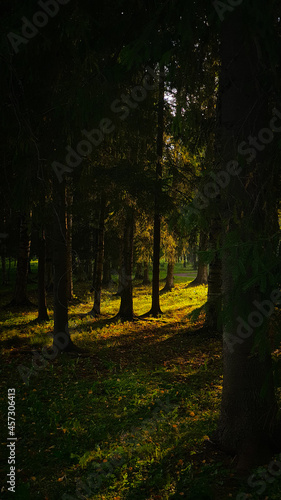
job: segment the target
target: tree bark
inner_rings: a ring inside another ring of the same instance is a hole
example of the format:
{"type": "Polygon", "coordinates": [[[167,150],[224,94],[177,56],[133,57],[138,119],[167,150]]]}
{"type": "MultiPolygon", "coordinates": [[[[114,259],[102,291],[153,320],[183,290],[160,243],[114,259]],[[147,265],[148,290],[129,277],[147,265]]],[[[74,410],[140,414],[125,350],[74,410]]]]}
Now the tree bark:
{"type": "Polygon", "coordinates": [[[45,272],[45,287],[47,292],[53,292],[53,244],[51,230],[49,226],[47,225],[45,229],[45,235],[46,251],[45,272]]]}
{"type": "Polygon", "coordinates": [[[54,331],[53,346],[61,351],[68,351],[73,349],[73,344],[70,337],[68,327],[68,311],[67,288],[67,243],[66,239],[65,202],[65,186],[63,182],[59,184],[54,178],[53,187],[54,208],[53,225],[53,268],[54,290],[54,331]]]}
{"type": "Polygon", "coordinates": [[[102,285],[104,286],[108,286],[111,282],[112,281],[111,274],[111,264],[109,256],[107,252],[105,252],[104,264],[103,269],[103,276],[102,285]]]}
{"type": "Polygon", "coordinates": [[[3,285],[7,285],[8,284],[6,268],[6,254],[4,249],[3,248],[1,257],[2,271],[2,283],[3,285]]]}
{"type": "Polygon", "coordinates": [[[94,304],[90,314],[95,317],[100,315],[101,296],[102,282],[103,269],[104,253],[104,242],[105,220],[105,208],[106,204],[104,196],[102,196],[101,201],[99,221],[99,225],[97,235],[97,249],[95,261],[93,280],[94,300],[94,304]]]}
{"type": "Polygon", "coordinates": [[[197,250],[196,245],[193,245],[191,249],[190,250],[190,262],[194,270],[197,270],[197,250]]]}
{"type": "Polygon", "coordinates": [[[222,284],[221,271],[221,260],[218,248],[220,237],[221,239],[221,223],[219,219],[214,217],[211,221],[211,227],[209,237],[209,244],[210,248],[214,253],[214,257],[210,263],[209,268],[207,301],[206,306],[206,319],[205,324],[210,332],[218,333],[222,333],[222,321],[221,317],[222,297],[222,292],[221,288],[222,284]]]}
{"type": "Polygon", "coordinates": [[[117,316],[121,318],[124,321],[130,321],[134,318],[133,307],[132,279],[133,267],[133,247],[134,225],[134,216],[133,211],[129,209],[126,215],[126,219],[124,228],[123,241],[123,255],[121,273],[121,283],[121,293],[120,291],[121,299],[120,308],[117,316]]]}
{"type": "MultiPolygon", "coordinates": [[[[277,182],[268,163],[267,157],[263,151],[265,147],[260,144],[254,149],[242,151],[241,145],[258,136],[260,132],[269,122],[267,107],[267,94],[264,86],[266,66],[266,60],[262,59],[263,49],[259,45],[260,39],[254,36],[257,25],[249,9],[242,17],[243,7],[235,9],[222,24],[222,65],[220,85],[219,116],[219,134],[220,154],[223,172],[240,156],[248,156],[235,165],[239,175],[232,175],[225,193],[222,220],[225,221],[222,264],[223,299],[224,303],[223,346],[223,387],[221,411],[217,431],[214,437],[222,449],[238,456],[238,468],[249,469],[268,460],[274,449],[273,443],[275,438],[277,406],[274,389],[270,347],[268,336],[268,318],[262,315],[254,304],[262,302],[270,298],[271,286],[267,281],[262,287],[259,283],[251,284],[251,279],[257,275],[256,264],[261,274],[270,256],[263,243],[258,244],[259,259],[255,249],[256,242],[262,242],[269,238],[267,224],[267,210],[277,182]],[[251,26],[251,40],[244,22],[244,18],[251,26]],[[246,290],[242,288],[245,283],[249,283],[246,290]]],[[[257,8],[264,12],[264,19],[268,19],[267,14],[268,5],[261,2],[257,8]]]]}
{"type": "Polygon", "coordinates": [[[164,287],[161,291],[160,293],[163,294],[161,293],[171,292],[174,287],[174,268],[175,264],[174,260],[169,260],[168,263],[167,267],[167,271],[166,282],[164,287]]]}
{"type": "Polygon", "coordinates": [[[28,269],[30,250],[30,230],[29,226],[30,222],[30,217],[25,214],[20,214],[20,230],[19,247],[17,264],[16,281],[15,286],[14,297],[10,305],[17,306],[25,306],[31,304],[27,296],[27,291],[28,269]]]}
{"type": "Polygon", "coordinates": [[[73,275],[72,271],[73,267],[72,256],[72,215],[73,195],[71,191],[72,190],[71,181],[68,181],[66,188],[66,231],[67,253],[67,297],[69,302],[73,297],[73,275]]]}
{"type": "Polygon", "coordinates": [[[47,308],[46,300],[45,281],[45,268],[46,252],[46,248],[45,231],[41,230],[39,235],[38,248],[38,316],[37,321],[40,322],[48,321],[49,319],[47,308]]]}
{"type": "MultiPolygon", "coordinates": [[[[143,316],[149,315],[155,317],[162,313],[160,306],[159,293],[159,285],[160,281],[159,277],[160,267],[160,254],[161,232],[161,207],[160,207],[162,191],[162,166],[163,148],[164,126],[164,81],[163,77],[159,77],[158,115],[157,134],[157,157],[156,172],[155,185],[154,208],[154,227],[153,250],[152,290],[152,305],[150,311],[143,316]]],[[[160,74],[163,73],[163,66],[160,65],[160,74]]]]}
{"type": "Polygon", "coordinates": [[[144,264],[144,273],[143,280],[142,284],[145,285],[147,285],[151,283],[149,277],[149,265],[147,261],[145,261],[144,264]]]}
{"type": "Polygon", "coordinates": [[[7,235],[5,231],[6,229],[6,218],[4,215],[3,220],[3,225],[4,233],[0,241],[1,254],[2,274],[2,283],[3,285],[7,285],[9,280],[8,280],[6,264],[7,252],[6,239],[8,235],[7,235]]]}
{"type": "Polygon", "coordinates": [[[143,263],[139,262],[136,265],[136,271],[135,278],[133,279],[138,280],[143,280],[144,276],[143,275],[143,263]]]}
{"type": "Polygon", "coordinates": [[[197,276],[196,277],[192,282],[187,285],[189,287],[197,286],[205,284],[207,284],[208,280],[208,266],[205,262],[205,259],[200,252],[206,252],[208,248],[208,235],[206,232],[202,231],[200,233],[199,241],[198,264],[197,276]]]}

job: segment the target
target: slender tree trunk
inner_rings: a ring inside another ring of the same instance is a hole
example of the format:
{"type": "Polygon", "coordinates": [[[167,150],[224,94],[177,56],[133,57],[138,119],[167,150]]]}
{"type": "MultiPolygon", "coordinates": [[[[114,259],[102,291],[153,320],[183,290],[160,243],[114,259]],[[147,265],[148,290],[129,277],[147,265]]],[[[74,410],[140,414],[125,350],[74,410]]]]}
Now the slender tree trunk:
{"type": "Polygon", "coordinates": [[[136,271],[135,278],[133,279],[138,280],[143,280],[143,263],[139,262],[136,265],[136,271]]]}
{"type": "Polygon", "coordinates": [[[10,305],[21,306],[30,305],[30,302],[27,296],[27,291],[28,269],[30,250],[30,216],[25,215],[21,214],[20,219],[20,231],[19,248],[17,264],[16,281],[15,286],[14,297],[10,305]]]}
{"type": "Polygon", "coordinates": [[[208,280],[208,266],[205,262],[204,256],[199,252],[203,252],[207,251],[208,247],[208,235],[206,232],[202,231],[200,232],[199,243],[198,264],[197,276],[196,277],[192,282],[187,285],[189,287],[197,286],[200,285],[207,284],[208,280]]]}
{"type": "Polygon", "coordinates": [[[48,321],[49,317],[47,311],[46,297],[45,284],[45,271],[46,249],[46,245],[45,234],[44,230],[41,230],[39,235],[38,248],[38,316],[37,320],[40,322],[48,321]]]}
{"type": "Polygon", "coordinates": [[[116,294],[117,296],[121,296],[122,290],[122,272],[124,265],[124,237],[121,237],[118,245],[119,249],[118,276],[118,286],[116,294]]]}
{"type": "MultiPolygon", "coordinates": [[[[273,170],[267,159],[268,151],[262,152],[268,147],[257,140],[255,149],[241,151],[241,144],[247,145],[250,138],[262,137],[260,133],[269,124],[266,89],[264,85],[266,61],[262,59],[264,49],[259,45],[260,37],[255,38],[256,20],[249,9],[243,16],[243,7],[235,9],[222,24],[222,65],[219,108],[220,128],[220,155],[223,171],[236,167],[236,175],[231,176],[225,195],[222,220],[230,222],[225,226],[222,265],[222,274],[224,305],[223,346],[223,382],[222,405],[215,439],[223,449],[238,456],[238,468],[248,469],[267,461],[274,449],[274,440],[279,441],[280,449],[280,436],[275,434],[277,406],[275,396],[268,329],[268,314],[263,315],[257,304],[267,304],[271,296],[271,284],[267,282],[260,286],[259,281],[251,285],[251,279],[257,276],[256,265],[262,275],[269,259],[274,259],[274,252],[262,243],[270,239],[267,227],[268,222],[267,213],[277,182],[273,175],[273,170]],[[234,160],[239,158],[238,152],[247,158],[233,165],[234,160]],[[251,40],[244,22],[251,26],[251,40]],[[257,259],[257,242],[259,242],[257,259]],[[242,286],[248,283],[247,289],[242,286]]],[[[268,5],[258,1],[259,17],[268,20],[268,5]]]]}
{"type": "Polygon", "coordinates": [[[62,351],[68,351],[72,349],[73,345],[69,334],[68,325],[68,311],[67,288],[67,249],[65,211],[65,187],[63,182],[59,184],[54,178],[53,187],[54,208],[53,229],[53,262],[54,270],[53,274],[54,280],[54,337],[53,341],[54,347],[62,351]]]}
{"type": "Polygon", "coordinates": [[[86,270],[88,279],[93,280],[93,274],[94,270],[93,265],[94,245],[94,237],[92,227],[89,221],[89,254],[87,259],[87,263],[86,270]]]}
{"type": "Polygon", "coordinates": [[[174,287],[174,269],[175,263],[173,259],[172,259],[168,261],[167,269],[167,273],[166,282],[164,287],[161,291],[160,293],[171,292],[171,291],[174,287]]]}
{"type": "Polygon", "coordinates": [[[10,256],[9,258],[8,273],[8,283],[10,282],[10,278],[11,264],[12,259],[10,256]]]}
{"type": "Polygon", "coordinates": [[[95,270],[93,278],[94,302],[94,304],[90,314],[95,317],[100,315],[101,296],[102,280],[103,269],[104,253],[104,241],[105,219],[105,200],[103,195],[101,199],[101,204],[99,220],[99,224],[97,238],[97,249],[95,263],[95,270]]]}
{"type": "Polygon", "coordinates": [[[149,264],[146,260],[144,263],[143,283],[142,281],[143,286],[144,285],[147,285],[151,283],[149,277],[149,264]]]}
{"type": "Polygon", "coordinates": [[[186,256],[184,253],[183,258],[183,267],[186,268],[186,256]]]}
{"type": "MultiPolygon", "coordinates": [[[[93,266],[92,283],[95,283],[96,279],[97,268],[98,252],[98,228],[95,227],[93,230],[93,246],[94,250],[93,255],[94,262],[93,266]]],[[[94,286],[92,286],[91,291],[91,293],[94,292],[94,286]]]]}
{"type": "Polygon", "coordinates": [[[53,250],[52,245],[53,245],[51,233],[50,228],[49,229],[47,225],[45,232],[46,252],[45,273],[45,287],[47,292],[53,292],[53,250]]]}
{"type": "Polygon", "coordinates": [[[129,209],[126,216],[123,239],[123,259],[121,271],[121,302],[119,311],[118,316],[124,321],[129,321],[134,318],[133,307],[132,277],[133,269],[133,247],[134,225],[134,218],[133,211],[129,209]]]}
{"type": "MultiPolygon", "coordinates": [[[[164,126],[164,79],[160,77],[159,78],[158,116],[157,135],[157,157],[156,172],[155,187],[154,210],[154,227],[153,250],[152,290],[152,305],[150,311],[143,316],[149,315],[156,317],[162,313],[160,306],[159,293],[159,288],[160,280],[159,276],[160,268],[160,253],[161,231],[161,207],[160,207],[162,191],[162,166],[163,148],[164,126]]],[[[163,73],[163,66],[160,66],[160,74],[163,73]]]]}
{"type": "Polygon", "coordinates": [[[105,241],[105,254],[103,270],[103,276],[102,285],[104,286],[108,286],[111,282],[112,281],[111,274],[111,263],[109,255],[107,250],[106,249],[106,245],[107,241],[105,241]]]}
{"type": "Polygon", "coordinates": [[[222,297],[222,292],[221,287],[222,283],[221,278],[221,260],[218,248],[219,241],[221,237],[221,223],[218,217],[211,220],[211,227],[209,237],[209,244],[210,248],[214,253],[214,257],[209,266],[208,287],[208,291],[206,307],[206,326],[210,332],[222,333],[222,321],[221,317],[222,297]]]}
{"type": "Polygon", "coordinates": [[[190,250],[190,262],[194,270],[197,270],[197,252],[196,245],[193,245],[191,249],[190,250]]]}
{"type": "Polygon", "coordinates": [[[4,232],[3,237],[1,242],[0,240],[0,245],[2,250],[1,253],[2,273],[2,283],[3,285],[7,285],[8,283],[7,271],[6,267],[7,249],[6,242],[7,234],[5,233],[6,227],[6,218],[4,215],[3,222],[3,226],[4,232]]]}
{"type": "Polygon", "coordinates": [[[2,283],[3,285],[7,285],[8,284],[6,268],[6,254],[4,249],[3,248],[1,257],[2,269],[2,283]]]}
{"type": "Polygon", "coordinates": [[[69,180],[66,189],[66,231],[67,253],[67,297],[69,302],[73,297],[73,276],[72,271],[73,267],[72,256],[72,209],[73,201],[72,186],[69,180]]]}

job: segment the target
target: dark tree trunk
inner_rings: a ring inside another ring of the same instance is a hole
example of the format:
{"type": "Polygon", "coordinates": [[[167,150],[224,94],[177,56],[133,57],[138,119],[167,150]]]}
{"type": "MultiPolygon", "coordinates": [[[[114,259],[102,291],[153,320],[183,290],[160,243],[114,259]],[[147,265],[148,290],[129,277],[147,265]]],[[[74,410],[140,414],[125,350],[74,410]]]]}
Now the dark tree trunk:
{"type": "Polygon", "coordinates": [[[104,197],[102,195],[101,202],[98,231],[97,234],[97,249],[95,261],[93,280],[94,300],[94,304],[90,314],[95,317],[100,315],[101,296],[102,282],[103,267],[104,255],[104,240],[105,218],[105,207],[106,205],[104,197]]]}
{"type": "Polygon", "coordinates": [[[214,257],[209,266],[208,287],[208,291],[206,307],[206,326],[210,332],[217,333],[222,333],[222,326],[221,309],[222,305],[221,276],[221,258],[218,249],[219,241],[221,237],[221,223],[219,219],[214,217],[211,221],[211,227],[209,237],[209,247],[214,253],[214,257]]]}
{"type": "Polygon", "coordinates": [[[46,250],[46,246],[45,233],[43,229],[39,235],[38,248],[38,316],[37,321],[40,322],[48,321],[49,317],[47,311],[46,297],[45,284],[45,270],[46,250]]]}
{"type": "Polygon", "coordinates": [[[105,254],[103,270],[103,276],[102,285],[104,286],[108,286],[111,282],[112,281],[111,274],[111,263],[110,258],[107,251],[105,249],[105,254]]]}
{"type": "Polygon", "coordinates": [[[133,279],[138,280],[143,280],[144,276],[143,275],[143,263],[140,262],[136,264],[136,269],[135,278],[133,279]]]}
{"type": "Polygon", "coordinates": [[[186,256],[184,253],[183,258],[183,267],[186,268],[186,256]]]}
{"type": "Polygon", "coordinates": [[[195,279],[190,283],[186,286],[191,287],[198,286],[200,285],[207,284],[208,280],[208,266],[205,262],[206,257],[200,253],[202,252],[206,252],[208,248],[208,234],[201,230],[200,234],[199,241],[198,264],[197,275],[195,279]]]}
{"type": "Polygon", "coordinates": [[[119,317],[124,321],[130,321],[134,318],[133,307],[132,277],[133,269],[133,247],[134,225],[134,217],[132,209],[128,209],[124,228],[123,243],[123,255],[121,273],[121,284],[121,293],[120,291],[121,299],[120,308],[118,313],[118,317],[119,317]]]}
{"type": "Polygon", "coordinates": [[[8,273],[8,277],[7,280],[8,278],[8,283],[10,283],[10,278],[11,264],[12,259],[13,258],[9,257],[8,273]]]}
{"type": "MultiPolygon", "coordinates": [[[[98,250],[98,227],[95,227],[93,230],[93,249],[94,247],[93,258],[94,262],[93,266],[92,283],[95,283],[96,279],[97,268],[98,250]]],[[[91,292],[94,292],[94,288],[92,285],[91,292]]]]}
{"type": "Polygon", "coordinates": [[[69,302],[73,297],[73,276],[72,271],[73,267],[72,256],[72,214],[73,196],[71,192],[72,188],[70,181],[68,181],[69,183],[66,188],[66,231],[67,253],[67,297],[69,302]]]}
{"type": "Polygon", "coordinates": [[[93,276],[94,268],[93,264],[94,258],[93,260],[94,252],[94,236],[92,227],[90,221],[89,222],[88,230],[89,232],[89,247],[86,265],[86,269],[87,277],[89,280],[93,280],[93,276]]]}
{"type": "Polygon", "coordinates": [[[31,304],[27,296],[27,290],[28,270],[30,250],[30,230],[29,226],[30,222],[30,217],[22,214],[20,217],[20,231],[19,248],[17,264],[16,281],[15,286],[14,297],[10,305],[17,306],[23,306],[31,304]]]}
{"type": "Polygon", "coordinates": [[[122,288],[122,273],[124,257],[123,258],[124,250],[124,237],[121,237],[118,244],[119,250],[119,256],[118,261],[119,259],[118,266],[118,286],[117,290],[116,295],[121,296],[122,288]]]}
{"type": "Polygon", "coordinates": [[[54,337],[53,341],[54,347],[62,351],[67,351],[72,350],[73,346],[68,329],[68,311],[67,288],[67,243],[66,239],[65,202],[65,187],[63,182],[59,184],[54,178],[53,187],[54,206],[53,225],[53,260],[54,298],[54,337]]]}
{"type": "Polygon", "coordinates": [[[1,236],[0,244],[1,252],[2,275],[2,282],[3,286],[8,284],[8,279],[6,265],[7,252],[6,239],[8,235],[6,233],[6,217],[4,214],[3,221],[3,228],[4,232],[1,236]]]}
{"type": "Polygon", "coordinates": [[[52,245],[53,245],[51,233],[50,228],[46,227],[45,235],[46,249],[46,253],[45,274],[45,287],[47,292],[53,292],[53,250],[52,245]]]}
{"type": "Polygon", "coordinates": [[[171,292],[171,291],[174,287],[174,267],[175,263],[174,260],[169,260],[168,262],[167,269],[167,273],[166,282],[164,287],[161,291],[160,293],[171,292]]]}
{"type": "Polygon", "coordinates": [[[190,261],[192,266],[195,271],[197,268],[197,250],[195,245],[191,248],[190,261]]]}
{"type": "MultiPolygon", "coordinates": [[[[278,450],[273,446],[275,438],[280,452],[280,436],[275,434],[277,406],[275,396],[268,329],[268,314],[263,315],[255,304],[270,300],[273,285],[267,282],[261,287],[258,281],[251,285],[251,279],[257,275],[256,265],[262,275],[269,261],[274,261],[274,252],[270,247],[270,237],[267,226],[271,198],[276,195],[275,187],[277,183],[273,168],[268,161],[268,147],[257,141],[258,147],[242,151],[241,144],[247,145],[250,138],[262,137],[260,133],[270,122],[267,109],[266,74],[266,63],[260,36],[254,33],[260,29],[251,9],[244,13],[243,6],[235,9],[222,24],[222,62],[219,109],[220,131],[219,137],[221,165],[223,171],[233,168],[233,161],[241,155],[247,157],[236,165],[236,175],[232,175],[225,193],[222,218],[225,222],[222,268],[223,295],[225,316],[223,328],[223,387],[221,411],[217,431],[214,437],[223,449],[238,456],[238,468],[248,469],[268,461],[271,453],[278,450]],[[251,26],[250,37],[244,22],[251,26]],[[268,246],[260,243],[268,240],[268,246]],[[249,287],[243,289],[245,281],[249,287]],[[259,255],[257,259],[257,241],[259,255]]],[[[258,1],[259,16],[267,22],[269,5],[258,1]]]]}
{"type": "MultiPolygon", "coordinates": [[[[157,157],[156,172],[155,187],[154,210],[154,226],[153,249],[153,259],[152,282],[152,305],[150,311],[143,316],[149,315],[155,317],[162,313],[160,306],[159,293],[159,285],[160,281],[159,277],[160,265],[160,253],[161,231],[161,211],[162,181],[162,166],[163,148],[164,126],[164,79],[159,77],[158,115],[157,134],[157,157]]],[[[160,74],[163,73],[163,66],[160,65],[160,74]]]]}
{"type": "Polygon", "coordinates": [[[151,283],[149,277],[149,265],[147,261],[146,262],[145,260],[144,265],[143,281],[142,283],[143,285],[147,285],[151,283]]]}
{"type": "Polygon", "coordinates": [[[6,254],[5,249],[2,249],[1,261],[2,265],[2,283],[3,285],[7,285],[8,283],[6,267],[6,254]]]}

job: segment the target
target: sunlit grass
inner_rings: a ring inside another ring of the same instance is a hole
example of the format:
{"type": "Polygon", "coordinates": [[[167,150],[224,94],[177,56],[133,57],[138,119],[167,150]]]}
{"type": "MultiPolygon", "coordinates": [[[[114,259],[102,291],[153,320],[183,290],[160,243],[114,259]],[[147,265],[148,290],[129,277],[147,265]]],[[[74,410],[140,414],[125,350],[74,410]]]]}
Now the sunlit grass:
{"type": "MultiPolygon", "coordinates": [[[[32,371],[28,385],[23,383],[18,370],[19,364],[31,369],[33,348],[40,354],[43,346],[50,345],[53,320],[49,296],[50,322],[39,325],[32,324],[37,315],[36,311],[16,312],[3,311],[0,318],[4,320],[2,344],[5,361],[1,373],[1,411],[7,412],[6,395],[8,387],[16,387],[17,483],[16,499],[48,500],[101,499],[151,500],[187,498],[228,498],[234,487],[228,484],[230,471],[225,471],[220,460],[206,451],[205,441],[215,428],[218,415],[222,388],[221,341],[189,334],[202,325],[202,317],[195,326],[188,317],[191,311],[206,302],[207,287],[185,288],[186,282],[178,282],[172,292],[161,296],[162,317],[123,323],[109,320],[118,312],[120,299],[114,295],[116,286],[102,292],[102,317],[95,319],[85,315],[92,308],[92,297],[87,283],[75,285],[75,299],[69,306],[69,328],[73,341],[84,353],[75,357],[64,354],[32,371]],[[218,487],[221,493],[217,496],[218,487]]],[[[151,305],[150,287],[134,284],[134,308],[137,315],[147,312],[151,305]]]]}

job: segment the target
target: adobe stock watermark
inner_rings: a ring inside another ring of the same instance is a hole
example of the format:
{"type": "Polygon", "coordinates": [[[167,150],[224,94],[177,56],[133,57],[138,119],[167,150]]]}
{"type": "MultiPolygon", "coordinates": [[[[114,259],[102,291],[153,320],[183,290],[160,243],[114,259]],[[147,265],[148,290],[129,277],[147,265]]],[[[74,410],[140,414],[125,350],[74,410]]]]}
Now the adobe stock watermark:
{"type": "Polygon", "coordinates": [[[248,316],[247,321],[243,320],[240,316],[237,317],[238,325],[237,330],[235,335],[228,333],[224,334],[224,341],[228,348],[231,353],[235,352],[234,351],[234,345],[241,344],[253,334],[255,328],[259,328],[263,323],[265,318],[269,318],[273,314],[275,309],[275,305],[281,305],[281,291],[278,289],[276,289],[271,292],[270,296],[270,300],[264,300],[261,302],[256,301],[252,301],[255,308],[248,316]]]}
{"type": "MultiPolygon", "coordinates": [[[[252,488],[256,488],[255,493],[258,495],[262,495],[265,491],[267,487],[267,483],[273,483],[276,478],[280,477],[281,473],[281,453],[279,456],[279,460],[273,460],[268,464],[267,470],[264,468],[259,468],[256,474],[252,474],[248,479],[247,484],[252,488]]],[[[249,495],[243,492],[244,493],[240,493],[236,496],[236,500],[247,500],[249,497],[249,495]]]]}
{"type": "MultiPolygon", "coordinates": [[[[198,215],[200,211],[208,207],[211,199],[214,199],[219,194],[221,190],[226,188],[231,183],[231,178],[237,176],[242,172],[242,168],[237,160],[232,160],[227,163],[226,169],[217,173],[211,172],[210,176],[214,181],[208,182],[204,185],[203,192],[197,191],[189,209],[190,212],[198,215]]],[[[267,145],[272,142],[275,133],[281,133],[281,126],[277,126],[276,122],[281,119],[281,114],[275,107],[272,112],[273,115],[270,121],[268,128],[264,128],[260,130],[257,137],[249,136],[247,141],[242,141],[238,146],[238,152],[242,157],[246,157],[245,160],[249,165],[256,157],[258,151],[263,151],[267,145]]]]}
{"type": "Polygon", "coordinates": [[[25,17],[21,18],[22,23],[21,31],[21,35],[11,32],[7,33],[7,37],[11,44],[15,53],[18,54],[19,52],[19,47],[23,44],[25,45],[39,33],[39,29],[44,27],[49,23],[49,18],[53,18],[57,15],[59,11],[61,6],[68,4],[70,0],[39,0],[38,5],[42,10],[36,11],[32,18],[32,21],[31,21],[25,17]]]}
{"type": "Polygon", "coordinates": [[[221,21],[223,21],[225,16],[226,11],[227,12],[233,12],[234,8],[242,4],[243,0],[225,0],[224,2],[219,0],[214,0],[213,5],[221,21]]]}
{"type": "MultiPolygon", "coordinates": [[[[63,177],[66,173],[70,174],[80,165],[84,158],[90,157],[94,147],[98,147],[104,140],[106,136],[111,134],[115,131],[116,127],[111,119],[107,118],[103,118],[97,127],[89,131],[85,129],[80,132],[87,138],[80,140],[75,149],[68,145],[66,148],[67,154],[65,158],[65,164],[55,161],[52,162],[52,167],[60,183],[63,181],[63,177]]],[[[110,108],[112,112],[119,115],[119,119],[123,121],[127,119],[131,112],[137,108],[141,102],[145,100],[149,91],[155,90],[158,86],[159,78],[164,77],[164,72],[156,72],[149,66],[145,68],[146,72],[142,80],[142,84],[136,86],[131,90],[129,95],[123,94],[117,99],[113,101],[110,108]]]]}

